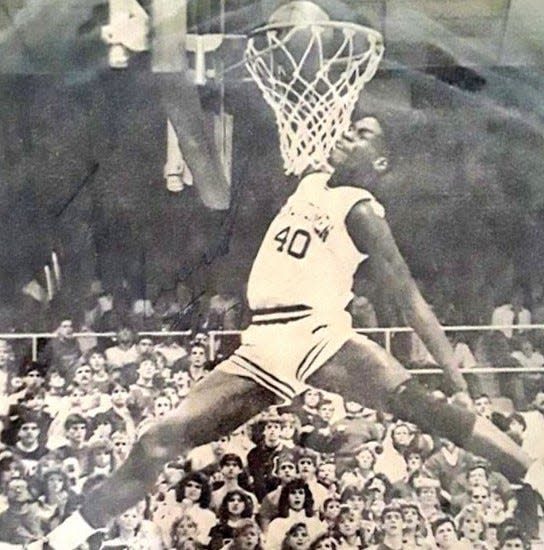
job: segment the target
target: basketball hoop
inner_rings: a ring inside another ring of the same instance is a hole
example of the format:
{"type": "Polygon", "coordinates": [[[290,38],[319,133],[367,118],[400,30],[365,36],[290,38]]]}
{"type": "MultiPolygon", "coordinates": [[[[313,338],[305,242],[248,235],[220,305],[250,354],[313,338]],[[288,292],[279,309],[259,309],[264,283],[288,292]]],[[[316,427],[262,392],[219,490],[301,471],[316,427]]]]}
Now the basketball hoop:
{"type": "Polygon", "coordinates": [[[332,172],[328,159],[336,142],[349,127],[352,113],[359,95],[365,84],[373,78],[384,51],[383,38],[378,31],[352,23],[328,21],[321,21],[300,25],[287,22],[269,24],[254,31],[249,38],[245,53],[245,65],[262,92],[265,100],[274,110],[279,131],[280,145],[286,174],[301,175],[307,168],[332,172]]]}

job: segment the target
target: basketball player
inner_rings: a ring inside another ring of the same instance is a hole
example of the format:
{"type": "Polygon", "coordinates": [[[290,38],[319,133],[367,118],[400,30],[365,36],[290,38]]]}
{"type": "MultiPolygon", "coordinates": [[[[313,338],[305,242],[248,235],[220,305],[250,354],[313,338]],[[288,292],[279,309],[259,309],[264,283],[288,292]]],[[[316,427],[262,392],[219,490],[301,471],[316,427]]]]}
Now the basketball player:
{"type": "Polygon", "coordinates": [[[268,406],[291,399],[304,388],[304,382],[342,395],[349,401],[358,401],[369,407],[388,411],[405,420],[418,424],[422,430],[445,437],[472,452],[486,457],[512,479],[522,479],[531,465],[530,460],[510,439],[485,418],[476,415],[468,409],[436,400],[382,347],[353,331],[349,314],[344,310],[350,300],[354,272],[361,261],[367,261],[404,312],[406,317],[458,390],[465,391],[466,385],[453,362],[452,349],[434,314],[420,293],[397,247],[385,218],[384,208],[365,187],[375,188],[387,165],[383,130],[375,118],[365,118],[356,122],[332,152],[331,163],[335,170],[332,175],[316,172],[306,176],[270,225],[253,265],[248,284],[248,300],[253,312],[252,323],[242,336],[242,345],[206,378],[194,385],[188,396],[170,415],[148,429],[135,445],[127,461],[106,481],[87,496],[81,508],[49,535],[49,548],[71,550],[111,519],[142,500],[151,489],[164,464],[191,448],[210,442],[230,432],[268,406]]]}

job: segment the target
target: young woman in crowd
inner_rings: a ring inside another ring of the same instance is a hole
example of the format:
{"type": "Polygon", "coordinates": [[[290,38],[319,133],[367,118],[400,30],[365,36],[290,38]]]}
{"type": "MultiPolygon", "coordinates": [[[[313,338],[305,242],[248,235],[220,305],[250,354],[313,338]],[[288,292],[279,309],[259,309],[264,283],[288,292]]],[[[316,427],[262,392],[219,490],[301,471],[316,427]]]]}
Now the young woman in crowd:
{"type": "Polygon", "coordinates": [[[242,521],[253,517],[253,502],[247,493],[241,490],[237,489],[226,493],[218,512],[219,523],[212,528],[209,533],[210,537],[209,550],[218,550],[223,547],[225,539],[232,539],[236,528],[240,525],[242,521]]]}
{"type": "Polygon", "coordinates": [[[344,550],[360,550],[363,546],[360,529],[361,525],[361,514],[346,506],[345,506],[340,509],[336,522],[334,532],[335,536],[339,542],[339,549],[344,550]]]}
{"type": "Polygon", "coordinates": [[[474,550],[491,550],[485,542],[487,525],[484,516],[479,508],[473,504],[469,504],[462,509],[456,519],[458,528],[461,538],[460,540],[468,542],[474,550]]]}
{"type": "Polygon", "coordinates": [[[173,523],[170,531],[171,545],[168,550],[204,550],[206,546],[198,542],[199,534],[197,524],[190,514],[183,514],[176,519],[173,523]]]}
{"type": "Polygon", "coordinates": [[[311,542],[310,534],[309,534],[307,526],[304,522],[297,522],[291,526],[285,534],[279,550],[308,550],[311,542]]]}
{"type": "Polygon", "coordinates": [[[267,550],[279,550],[286,534],[294,523],[304,523],[311,539],[326,531],[327,527],[319,518],[315,516],[313,495],[305,481],[299,478],[295,478],[284,486],[281,493],[278,507],[279,511],[279,517],[273,520],[269,525],[266,534],[266,544],[267,550]]]}
{"type": "Polygon", "coordinates": [[[70,488],[66,474],[60,468],[47,470],[42,473],[39,485],[39,496],[37,500],[38,504],[39,516],[41,520],[44,531],[49,531],[60,523],[74,511],[76,510],[81,501],[81,497],[70,488]]]}
{"type": "Polygon", "coordinates": [[[176,488],[176,499],[180,506],[182,512],[190,515],[195,521],[197,525],[199,534],[198,541],[206,546],[209,542],[209,535],[210,531],[218,522],[216,515],[209,509],[211,494],[208,479],[202,474],[198,472],[191,472],[184,477],[179,483],[176,488]]]}

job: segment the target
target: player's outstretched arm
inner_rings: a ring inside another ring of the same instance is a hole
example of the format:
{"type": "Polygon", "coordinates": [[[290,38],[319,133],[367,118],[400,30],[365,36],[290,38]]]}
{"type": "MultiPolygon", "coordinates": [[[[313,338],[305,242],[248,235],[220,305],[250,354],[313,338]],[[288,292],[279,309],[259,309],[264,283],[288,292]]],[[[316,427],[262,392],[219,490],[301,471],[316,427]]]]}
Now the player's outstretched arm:
{"type": "Polygon", "coordinates": [[[446,377],[455,391],[467,392],[467,385],[454,359],[453,349],[434,313],[421,294],[397,246],[387,221],[376,212],[371,201],[360,201],[350,212],[346,221],[348,231],[358,249],[369,255],[373,273],[378,277],[382,285],[394,296],[395,300],[405,315],[407,322],[416,332],[443,369],[446,377]]]}

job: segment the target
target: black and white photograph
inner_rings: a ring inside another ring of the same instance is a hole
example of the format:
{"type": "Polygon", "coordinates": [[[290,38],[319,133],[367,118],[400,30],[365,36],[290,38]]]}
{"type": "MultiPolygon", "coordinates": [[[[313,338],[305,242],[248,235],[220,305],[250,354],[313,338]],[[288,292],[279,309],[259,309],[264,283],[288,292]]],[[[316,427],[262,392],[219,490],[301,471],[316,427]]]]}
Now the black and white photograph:
{"type": "Polygon", "coordinates": [[[0,550],[544,550],[544,0],[0,0],[0,499],[0,550]]]}

